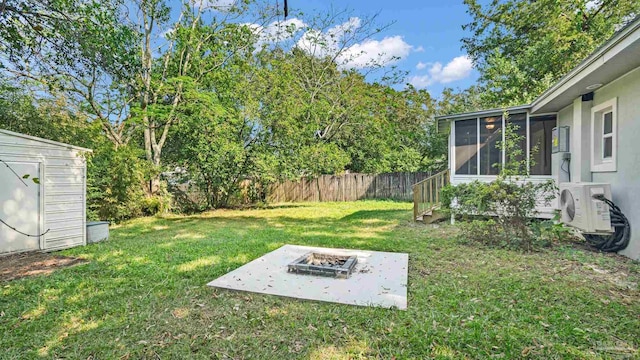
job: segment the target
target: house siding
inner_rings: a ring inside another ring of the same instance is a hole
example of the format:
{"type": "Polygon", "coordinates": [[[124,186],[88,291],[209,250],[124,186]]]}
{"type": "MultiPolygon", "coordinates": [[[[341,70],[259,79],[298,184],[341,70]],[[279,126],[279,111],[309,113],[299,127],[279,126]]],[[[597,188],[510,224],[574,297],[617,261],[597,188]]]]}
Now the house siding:
{"type": "Polygon", "coordinates": [[[633,259],[640,260],[640,144],[638,137],[640,130],[640,110],[637,105],[640,98],[640,69],[636,69],[594,92],[594,100],[582,102],[579,97],[570,105],[560,111],[558,115],[558,126],[570,126],[571,180],[562,168],[561,154],[553,154],[552,158],[553,164],[554,178],[559,182],[594,182],[611,184],[612,199],[621,209],[630,222],[632,230],[630,244],[620,253],[633,259]],[[591,172],[590,161],[591,149],[591,108],[617,97],[617,171],[609,172],[591,172]]]}
{"type": "Polygon", "coordinates": [[[0,159],[7,161],[25,162],[36,162],[40,164],[41,171],[40,188],[40,206],[41,228],[49,231],[40,238],[40,250],[51,251],[86,244],[86,162],[81,150],[78,149],[22,137],[0,131],[0,159]]]}
{"type": "Polygon", "coordinates": [[[638,136],[640,132],[640,108],[638,104],[640,97],[640,67],[594,93],[593,106],[597,106],[617,96],[618,103],[617,108],[617,172],[592,172],[592,181],[597,182],[611,183],[613,201],[619,206],[632,225],[631,240],[629,246],[619,253],[640,261],[640,140],[638,136]]]}
{"type": "MultiPolygon", "coordinates": [[[[553,153],[552,156],[552,176],[555,180],[557,184],[570,181],[569,177],[569,173],[565,171],[562,167],[562,153],[553,153]]],[[[573,121],[573,104],[562,109],[558,112],[557,121],[557,126],[559,127],[568,126],[572,129],[573,121]]],[[[572,161],[570,164],[571,173],[576,173],[576,162],[572,161]]],[[[570,138],[570,147],[574,146],[570,138]]]]}

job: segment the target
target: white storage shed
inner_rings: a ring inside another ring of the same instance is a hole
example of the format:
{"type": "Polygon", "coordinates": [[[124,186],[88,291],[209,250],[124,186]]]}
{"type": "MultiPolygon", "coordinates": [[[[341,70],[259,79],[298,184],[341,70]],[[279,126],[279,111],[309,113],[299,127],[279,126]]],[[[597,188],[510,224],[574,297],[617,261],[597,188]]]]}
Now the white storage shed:
{"type": "Polygon", "coordinates": [[[85,154],[92,150],[0,129],[0,221],[0,255],[29,251],[47,251],[63,249],[86,244],[86,163],[85,154]]]}

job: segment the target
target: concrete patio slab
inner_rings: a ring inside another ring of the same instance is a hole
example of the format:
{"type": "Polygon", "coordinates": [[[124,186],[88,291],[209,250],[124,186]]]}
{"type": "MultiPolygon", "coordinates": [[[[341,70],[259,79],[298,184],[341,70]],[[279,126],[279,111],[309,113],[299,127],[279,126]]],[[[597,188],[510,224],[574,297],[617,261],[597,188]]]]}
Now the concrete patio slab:
{"type": "Polygon", "coordinates": [[[407,284],[408,254],[370,251],[286,245],[206,284],[213,287],[313,300],[363,306],[373,306],[405,310],[407,306],[407,284]],[[287,272],[287,265],[308,252],[324,253],[337,255],[358,256],[358,262],[350,278],[342,279],[291,273],[287,272]]]}

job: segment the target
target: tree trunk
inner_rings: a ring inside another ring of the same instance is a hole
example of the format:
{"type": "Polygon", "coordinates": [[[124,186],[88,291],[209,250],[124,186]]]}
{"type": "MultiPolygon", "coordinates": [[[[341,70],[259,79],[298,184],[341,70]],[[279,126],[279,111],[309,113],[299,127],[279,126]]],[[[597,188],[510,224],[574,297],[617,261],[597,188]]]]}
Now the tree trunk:
{"type": "MultiPolygon", "coordinates": [[[[141,50],[142,62],[141,76],[143,85],[142,93],[140,99],[140,106],[143,117],[145,154],[147,161],[156,165],[152,142],[154,135],[153,133],[154,129],[148,114],[148,108],[150,100],[151,84],[151,68],[152,64],[151,41],[151,36],[154,20],[153,9],[148,9],[142,6],[143,15],[144,39],[141,50]],[[146,10],[150,10],[148,14],[146,10]]],[[[151,195],[155,194],[159,188],[159,174],[153,176],[149,182],[147,192],[151,195]]]]}
{"type": "Polygon", "coordinates": [[[155,168],[158,172],[153,175],[150,181],[150,194],[156,194],[160,189],[160,172],[159,172],[161,160],[161,148],[154,147],[153,157],[152,162],[155,168]]]}

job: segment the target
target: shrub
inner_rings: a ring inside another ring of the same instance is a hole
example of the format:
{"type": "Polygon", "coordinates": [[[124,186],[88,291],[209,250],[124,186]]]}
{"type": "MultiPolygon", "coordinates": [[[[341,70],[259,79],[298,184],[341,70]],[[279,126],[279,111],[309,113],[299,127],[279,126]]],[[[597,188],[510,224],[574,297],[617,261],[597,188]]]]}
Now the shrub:
{"type": "Polygon", "coordinates": [[[493,246],[524,249],[528,251],[546,244],[548,242],[539,237],[541,230],[534,232],[534,226],[536,213],[536,203],[540,201],[548,204],[553,197],[555,186],[552,182],[536,183],[499,178],[489,183],[484,183],[477,181],[452,187],[447,190],[449,198],[453,198],[453,203],[450,209],[455,215],[470,223],[461,226],[463,236],[493,246]],[[476,219],[478,215],[489,215],[493,217],[485,221],[476,219]]]}
{"type": "Polygon", "coordinates": [[[173,199],[170,193],[168,192],[166,183],[161,181],[160,185],[160,189],[154,194],[145,196],[141,204],[141,210],[144,215],[154,215],[167,213],[172,210],[173,199]]]}
{"type": "Polygon", "coordinates": [[[147,162],[143,160],[139,149],[128,146],[121,146],[116,148],[110,143],[104,143],[94,149],[93,155],[88,158],[87,181],[87,218],[92,219],[118,221],[145,215],[151,215],[168,210],[170,199],[166,191],[161,190],[155,196],[148,196],[145,192],[146,179],[150,178],[147,162]]]}

